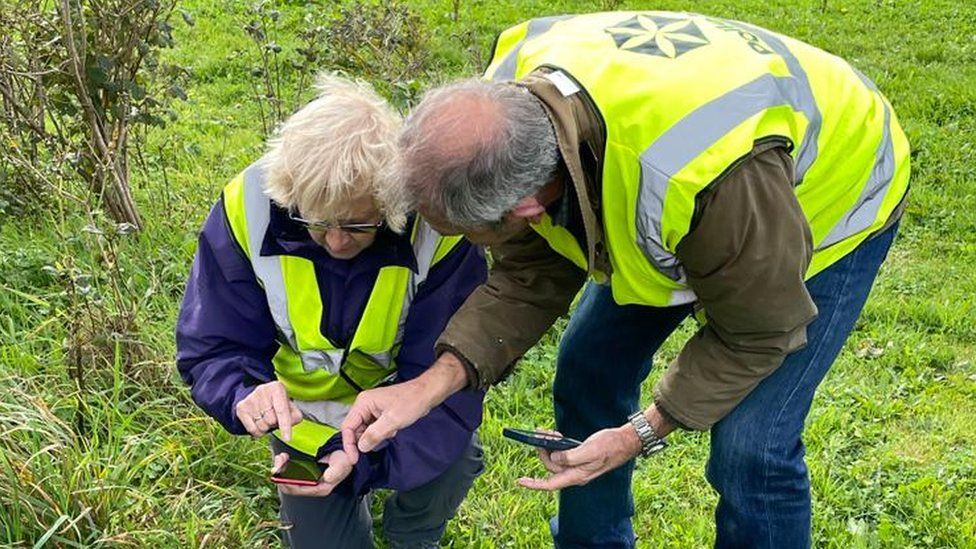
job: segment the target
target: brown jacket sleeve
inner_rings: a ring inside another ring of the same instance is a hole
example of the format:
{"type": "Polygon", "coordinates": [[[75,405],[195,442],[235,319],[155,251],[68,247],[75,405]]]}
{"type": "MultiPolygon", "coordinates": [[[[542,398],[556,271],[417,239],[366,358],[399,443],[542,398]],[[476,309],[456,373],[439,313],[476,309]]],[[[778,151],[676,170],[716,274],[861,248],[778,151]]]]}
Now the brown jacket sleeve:
{"type": "Polygon", "coordinates": [[[783,147],[759,148],[702,199],[699,222],[678,246],[677,255],[685,267],[689,286],[695,291],[708,321],[688,342],[655,388],[655,404],[687,428],[705,430],[729,413],[758,383],[780,366],[786,355],[806,344],[806,326],[818,313],[803,280],[812,256],[812,237],[792,188],[792,159],[783,147]]]}
{"type": "Polygon", "coordinates": [[[544,239],[530,229],[518,236],[492,248],[493,264],[486,283],[475,290],[451,320],[435,346],[437,353],[450,351],[459,356],[468,368],[470,387],[485,388],[503,379],[522,355],[541,338],[558,317],[566,313],[572,301],[585,280],[586,274],[571,262],[552,250],[544,239]]]}

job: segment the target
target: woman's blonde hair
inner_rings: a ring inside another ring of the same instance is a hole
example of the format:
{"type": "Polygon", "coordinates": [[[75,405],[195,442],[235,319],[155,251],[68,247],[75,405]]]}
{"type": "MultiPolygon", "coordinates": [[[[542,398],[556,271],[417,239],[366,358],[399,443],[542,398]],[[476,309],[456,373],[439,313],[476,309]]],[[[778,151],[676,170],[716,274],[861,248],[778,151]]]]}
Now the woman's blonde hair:
{"type": "Polygon", "coordinates": [[[372,198],[391,229],[401,233],[410,207],[394,173],[397,140],[401,118],[368,84],[322,72],[317,79],[318,97],[286,120],[270,143],[265,157],[266,173],[265,193],[282,207],[299,212],[303,218],[319,221],[335,221],[345,215],[350,201],[367,196],[372,198]]]}

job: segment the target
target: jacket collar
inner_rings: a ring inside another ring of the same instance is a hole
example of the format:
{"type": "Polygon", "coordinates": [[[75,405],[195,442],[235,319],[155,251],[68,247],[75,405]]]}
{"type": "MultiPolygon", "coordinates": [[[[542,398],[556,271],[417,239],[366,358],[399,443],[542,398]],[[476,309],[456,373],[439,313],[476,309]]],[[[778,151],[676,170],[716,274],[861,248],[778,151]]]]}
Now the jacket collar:
{"type": "Polygon", "coordinates": [[[578,201],[561,201],[564,205],[574,202],[578,204],[581,211],[586,240],[585,244],[590,272],[596,272],[611,275],[611,268],[603,228],[601,206],[602,172],[606,138],[606,127],[599,112],[584,89],[565,97],[545,75],[554,70],[543,66],[518,82],[542,102],[553,124],[561,157],[565,163],[578,201]]]}
{"type": "Polygon", "coordinates": [[[409,236],[416,216],[411,216],[407,224],[408,229],[402,234],[398,234],[385,227],[378,232],[374,243],[352,259],[346,260],[334,258],[312,239],[305,228],[290,218],[286,210],[271,202],[271,209],[268,228],[265,234],[260,253],[264,256],[286,255],[304,258],[337,274],[350,275],[375,271],[387,266],[402,266],[418,272],[417,262],[409,236]]]}

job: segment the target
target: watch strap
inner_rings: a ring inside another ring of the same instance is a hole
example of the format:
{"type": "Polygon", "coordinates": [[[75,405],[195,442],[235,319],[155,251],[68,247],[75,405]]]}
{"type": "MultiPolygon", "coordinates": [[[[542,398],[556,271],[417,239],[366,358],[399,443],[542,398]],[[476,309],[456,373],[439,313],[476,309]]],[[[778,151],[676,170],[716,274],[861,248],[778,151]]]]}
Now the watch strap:
{"type": "Polygon", "coordinates": [[[667,444],[656,432],[650,424],[642,411],[638,411],[628,417],[629,421],[636,431],[641,443],[640,457],[648,457],[666,448],[667,444]]]}

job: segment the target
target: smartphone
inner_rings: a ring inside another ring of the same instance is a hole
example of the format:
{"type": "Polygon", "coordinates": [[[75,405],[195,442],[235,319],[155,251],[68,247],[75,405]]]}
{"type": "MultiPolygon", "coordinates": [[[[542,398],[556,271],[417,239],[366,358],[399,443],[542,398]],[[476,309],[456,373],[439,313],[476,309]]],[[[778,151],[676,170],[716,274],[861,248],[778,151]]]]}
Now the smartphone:
{"type": "Polygon", "coordinates": [[[272,474],[270,480],[275,483],[305,486],[313,486],[318,484],[321,477],[328,465],[326,464],[304,459],[291,457],[283,469],[272,474]]]}
{"type": "Polygon", "coordinates": [[[532,446],[554,451],[559,451],[568,450],[579,446],[583,443],[575,439],[567,437],[554,435],[544,432],[525,430],[510,428],[503,428],[503,436],[513,440],[527,444],[532,446]]]}

